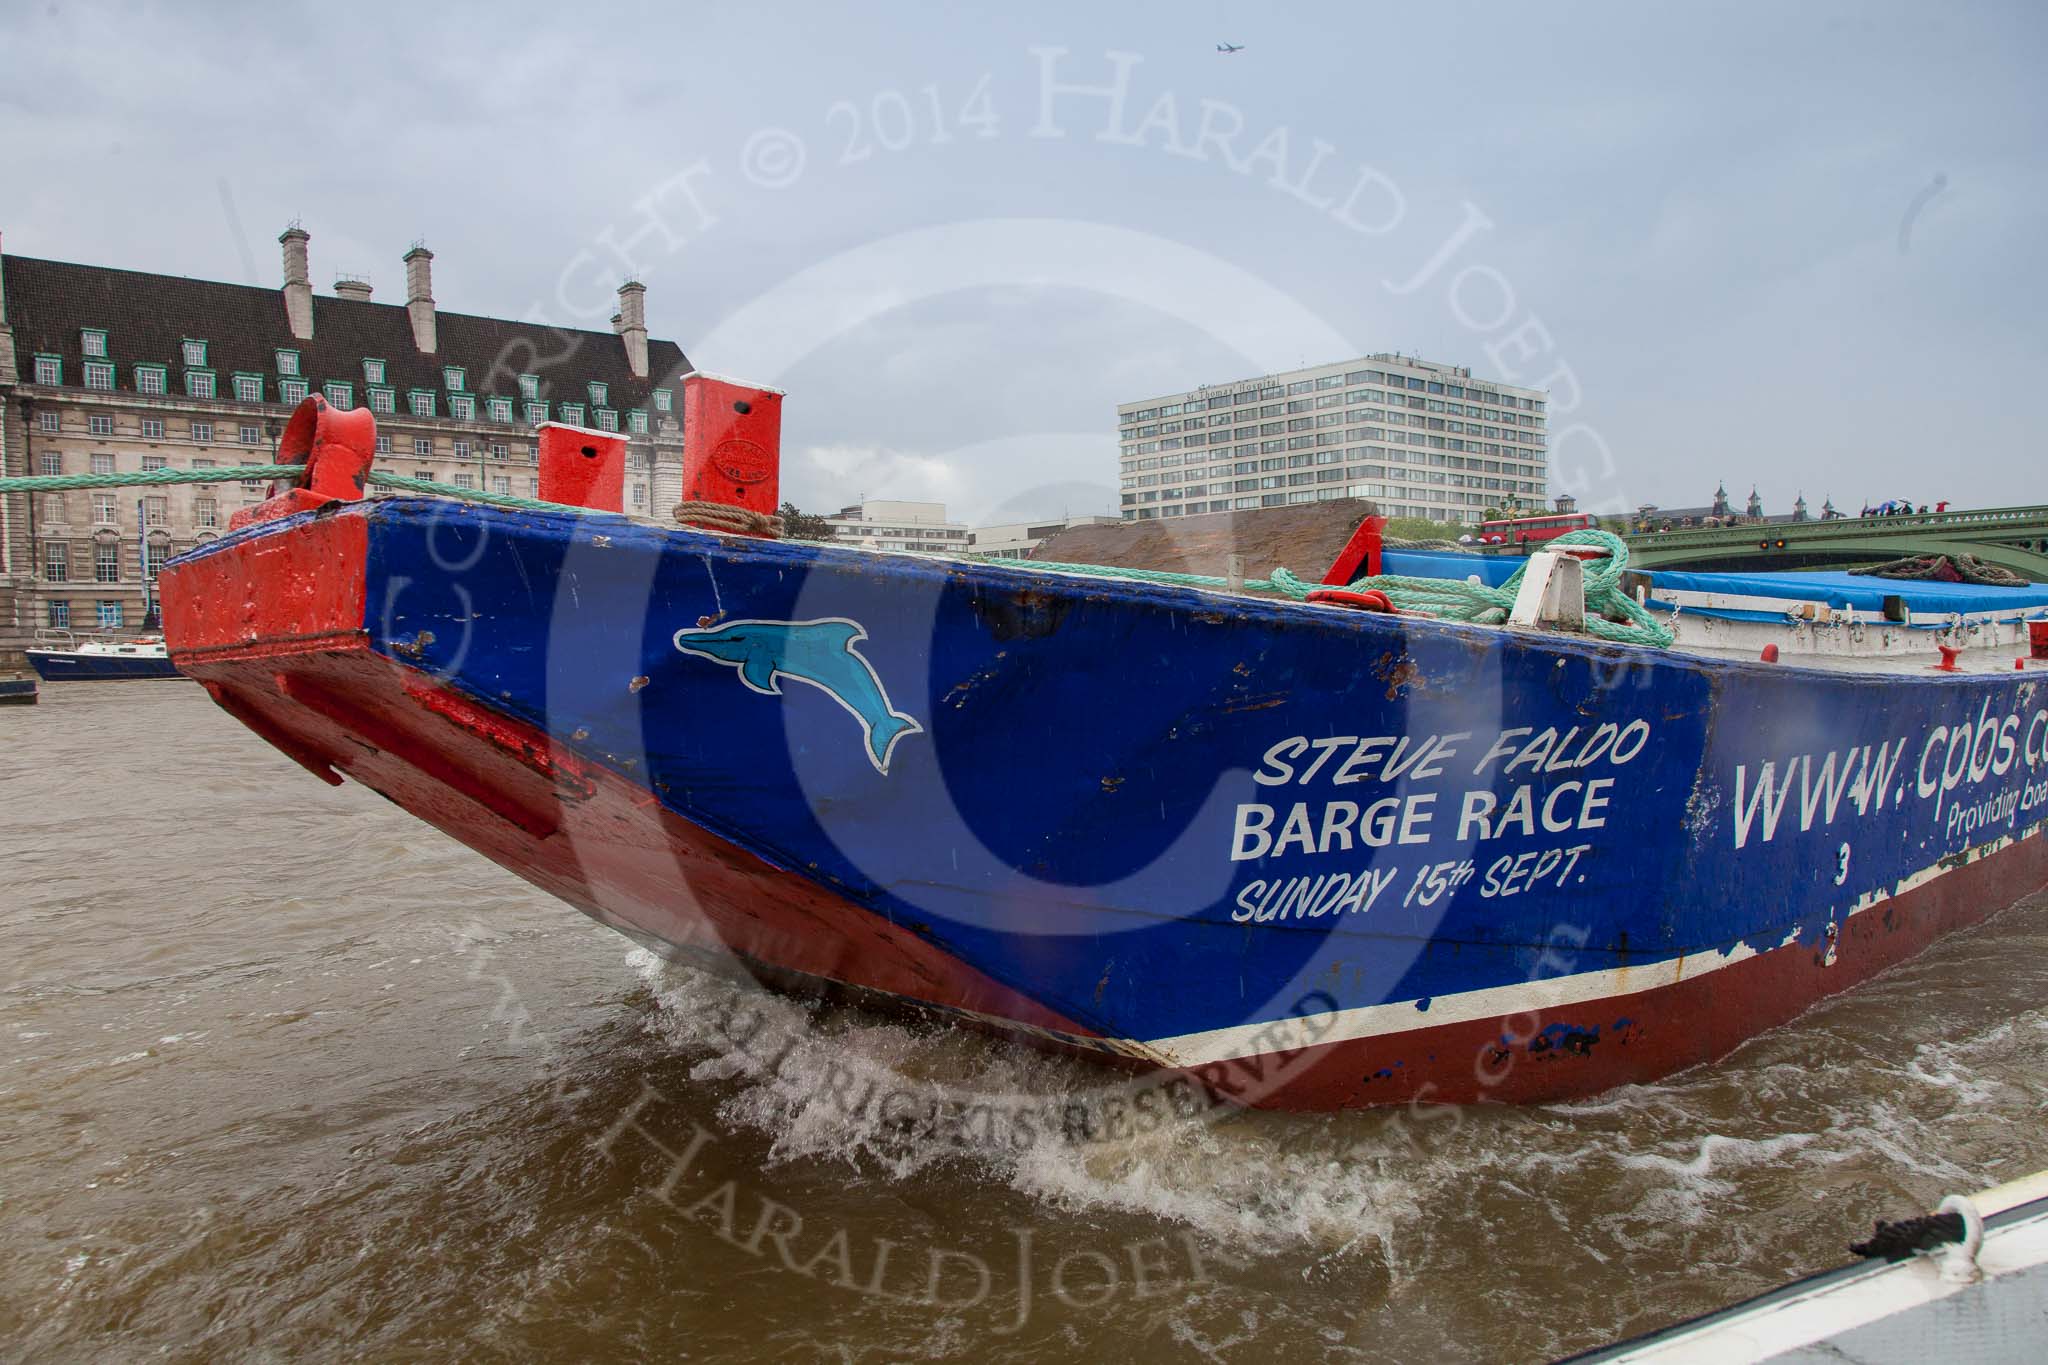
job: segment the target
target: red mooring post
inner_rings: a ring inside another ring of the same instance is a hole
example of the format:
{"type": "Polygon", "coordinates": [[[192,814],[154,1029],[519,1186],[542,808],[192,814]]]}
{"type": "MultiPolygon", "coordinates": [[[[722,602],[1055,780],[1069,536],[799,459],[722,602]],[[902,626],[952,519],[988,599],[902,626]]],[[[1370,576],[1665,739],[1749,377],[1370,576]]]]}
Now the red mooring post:
{"type": "MultiPolygon", "coordinates": [[[[683,379],[683,503],[704,502],[739,507],[766,517],[774,516],[779,508],[780,431],[783,390],[696,371],[683,379]]],[[[680,509],[677,518],[685,524],[696,524],[680,509]]]]}
{"type": "Polygon", "coordinates": [[[623,512],[626,438],[620,434],[547,421],[538,427],[538,495],[541,500],[602,511],[623,512]]]}
{"type": "Polygon", "coordinates": [[[316,394],[305,398],[296,408],[279,440],[274,463],[306,466],[305,472],[295,477],[290,485],[279,490],[274,484],[272,496],[257,506],[239,509],[230,516],[229,530],[280,518],[338,501],[361,500],[374,456],[377,430],[373,415],[366,407],[343,412],[330,406],[323,396],[316,394]]]}
{"type": "Polygon", "coordinates": [[[2033,621],[2028,624],[2032,659],[2048,659],[2048,621],[2033,621]]]}
{"type": "Polygon", "coordinates": [[[1378,576],[1381,572],[1381,554],[1386,517],[1375,514],[1363,518],[1322,580],[1323,585],[1338,587],[1346,586],[1363,576],[1378,576]]]}

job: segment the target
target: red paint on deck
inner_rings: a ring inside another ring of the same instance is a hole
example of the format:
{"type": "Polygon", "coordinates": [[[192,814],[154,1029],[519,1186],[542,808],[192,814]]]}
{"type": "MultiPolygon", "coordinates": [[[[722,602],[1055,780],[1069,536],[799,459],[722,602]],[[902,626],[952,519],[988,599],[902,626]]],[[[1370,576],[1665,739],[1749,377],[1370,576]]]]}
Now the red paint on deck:
{"type": "Polygon", "coordinates": [[[626,439],[621,435],[550,422],[538,427],[538,496],[541,500],[602,511],[623,512],[626,439]]]}
{"type": "Polygon", "coordinates": [[[2036,659],[2048,659],[2048,621],[2029,621],[2029,634],[2032,657],[2036,659]]]}

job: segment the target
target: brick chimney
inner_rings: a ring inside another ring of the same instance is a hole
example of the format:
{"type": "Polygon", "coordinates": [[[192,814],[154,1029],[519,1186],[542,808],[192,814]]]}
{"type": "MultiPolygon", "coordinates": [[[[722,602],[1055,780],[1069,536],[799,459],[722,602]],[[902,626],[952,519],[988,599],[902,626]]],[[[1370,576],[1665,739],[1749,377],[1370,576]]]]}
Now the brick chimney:
{"type": "Polygon", "coordinates": [[[367,278],[355,275],[339,275],[334,282],[334,292],[338,297],[355,301],[366,302],[371,300],[373,293],[373,286],[367,278]]]}
{"type": "Polygon", "coordinates": [[[278,239],[282,245],[284,277],[283,292],[288,322],[293,336],[301,340],[313,338],[314,332],[313,300],[308,261],[309,234],[295,222],[278,239]]]}
{"type": "Polygon", "coordinates": [[[436,313],[431,291],[431,262],[434,254],[422,244],[416,244],[403,257],[406,272],[407,308],[417,349],[431,355],[437,351],[436,313]]]}
{"type": "Polygon", "coordinates": [[[629,279],[618,290],[620,305],[617,329],[624,342],[629,366],[634,377],[647,378],[649,370],[648,333],[645,318],[645,285],[629,279]]]}

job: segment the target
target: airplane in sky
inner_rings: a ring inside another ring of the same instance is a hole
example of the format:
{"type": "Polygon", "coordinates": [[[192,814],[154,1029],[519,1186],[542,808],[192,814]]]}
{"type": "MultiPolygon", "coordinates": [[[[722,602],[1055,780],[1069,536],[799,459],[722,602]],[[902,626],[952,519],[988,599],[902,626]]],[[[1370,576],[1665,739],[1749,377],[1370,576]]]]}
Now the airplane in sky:
{"type": "Polygon", "coordinates": [[[1215,46],[1217,52],[1226,54],[1235,53],[1243,50],[1243,45],[1235,45],[1227,43],[1219,43],[1215,46]]]}

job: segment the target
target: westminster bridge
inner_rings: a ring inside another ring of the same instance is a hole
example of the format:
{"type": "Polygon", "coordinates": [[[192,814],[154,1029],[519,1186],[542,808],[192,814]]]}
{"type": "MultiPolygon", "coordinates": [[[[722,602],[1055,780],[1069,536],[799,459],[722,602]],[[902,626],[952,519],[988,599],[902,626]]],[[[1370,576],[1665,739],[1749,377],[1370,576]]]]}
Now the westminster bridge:
{"type": "Polygon", "coordinates": [[[1743,571],[1850,568],[1910,556],[1970,554],[2038,582],[2048,582],[2048,505],[1805,521],[1760,521],[1730,526],[1627,535],[1632,566],[1647,569],[1743,571]]]}

